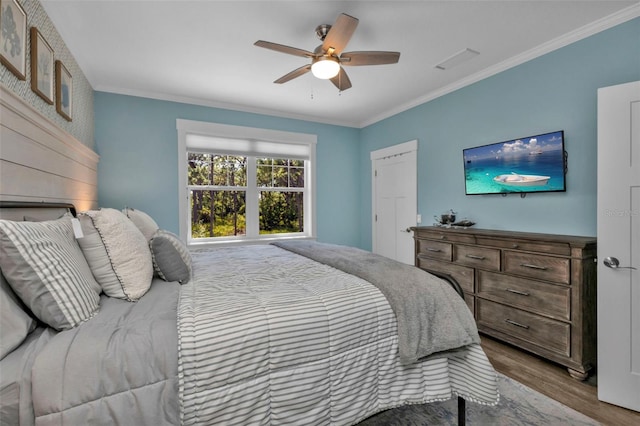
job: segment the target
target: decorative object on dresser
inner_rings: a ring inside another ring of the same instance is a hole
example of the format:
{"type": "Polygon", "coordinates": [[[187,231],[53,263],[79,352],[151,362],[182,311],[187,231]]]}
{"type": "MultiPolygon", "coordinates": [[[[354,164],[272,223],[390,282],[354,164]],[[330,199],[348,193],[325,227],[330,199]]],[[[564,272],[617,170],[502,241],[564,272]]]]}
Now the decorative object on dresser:
{"type": "Polygon", "coordinates": [[[420,268],[450,275],[458,281],[465,293],[465,299],[475,318],[480,331],[565,366],[573,378],[585,380],[596,364],[596,238],[493,230],[432,227],[415,227],[414,231],[415,247],[415,264],[420,268]]]}
{"type": "Polygon", "coordinates": [[[435,225],[446,226],[448,226],[454,223],[456,219],[456,211],[455,213],[453,209],[448,210],[450,211],[444,213],[444,214],[434,216],[435,221],[436,221],[435,225]]]}

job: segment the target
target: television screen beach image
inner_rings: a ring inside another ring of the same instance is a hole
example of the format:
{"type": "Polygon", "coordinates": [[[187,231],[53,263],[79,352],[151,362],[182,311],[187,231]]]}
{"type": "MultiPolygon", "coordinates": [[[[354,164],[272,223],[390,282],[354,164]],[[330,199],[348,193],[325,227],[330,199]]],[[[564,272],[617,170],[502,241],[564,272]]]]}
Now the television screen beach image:
{"type": "Polygon", "coordinates": [[[564,131],[556,131],[492,144],[469,148],[463,150],[466,195],[471,195],[566,191],[565,174],[564,131]]]}

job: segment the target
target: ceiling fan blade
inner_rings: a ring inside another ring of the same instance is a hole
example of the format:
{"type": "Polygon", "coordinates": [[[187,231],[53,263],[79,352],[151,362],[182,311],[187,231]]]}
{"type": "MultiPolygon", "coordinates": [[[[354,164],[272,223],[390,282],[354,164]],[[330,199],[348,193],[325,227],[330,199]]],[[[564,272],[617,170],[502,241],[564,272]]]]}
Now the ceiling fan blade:
{"type": "Polygon", "coordinates": [[[322,47],[326,53],[331,48],[333,48],[333,54],[338,55],[343,51],[353,34],[358,24],[359,20],[349,15],[342,13],[338,18],[325,37],[322,47]]]}
{"type": "Polygon", "coordinates": [[[374,51],[361,51],[359,52],[345,52],[340,57],[340,64],[347,66],[379,65],[384,64],[393,64],[399,62],[400,52],[374,51]]]}
{"type": "Polygon", "coordinates": [[[308,64],[294,70],[274,81],[274,83],[280,84],[285,83],[293,79],[305,74],[311,70],[311,66],[312,65],[308,64]]]}
{"type": "Polygon", "coordinates": [[[258,40],[253,44],[256,46],[280,52],[297,56],[306,57],[314,57],[315,55],[311,52],[305,50],[284,45],[266,41],[262,40],[258,40]]]}
{"type": "Polygon", "coordinates": [[[341,66],[339,73],[334,77],[330,79],[333,84],[341,91],[347,90],[348,89],[352,87],[351,81],[350,80],[347,74],[341,66]]]}

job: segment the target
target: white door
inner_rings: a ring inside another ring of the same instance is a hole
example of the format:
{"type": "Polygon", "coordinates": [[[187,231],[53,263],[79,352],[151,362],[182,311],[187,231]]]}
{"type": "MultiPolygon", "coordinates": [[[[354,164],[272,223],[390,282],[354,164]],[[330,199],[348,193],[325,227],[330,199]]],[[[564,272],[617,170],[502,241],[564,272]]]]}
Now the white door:
{"type": "Polygon", "coordinates": [[[640,412],[640,82],[598,89],[598,254],[598,310],[598,399],[640,412]]]}
{"type": "Polygon", "coordinates": [[[409,264],[414,265],[414,245],[413,236],[409,228],[416,225],[417,209],[417,140],[405,143],[371,153],[372,165],[372,172],[373,252],[409,264]]]}

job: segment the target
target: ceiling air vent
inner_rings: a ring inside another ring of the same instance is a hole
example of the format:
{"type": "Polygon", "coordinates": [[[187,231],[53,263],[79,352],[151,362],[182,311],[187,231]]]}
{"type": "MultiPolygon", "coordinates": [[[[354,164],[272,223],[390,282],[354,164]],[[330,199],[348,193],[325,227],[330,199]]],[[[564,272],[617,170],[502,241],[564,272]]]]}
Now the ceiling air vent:
{"type": "Polygon", "coordinates": [[[435,68],[443,70],[449,69],[471,59],[479,54],[479,52],[472,49],[467,48],[451,56],[435,66],[435,68]]]}

